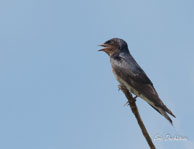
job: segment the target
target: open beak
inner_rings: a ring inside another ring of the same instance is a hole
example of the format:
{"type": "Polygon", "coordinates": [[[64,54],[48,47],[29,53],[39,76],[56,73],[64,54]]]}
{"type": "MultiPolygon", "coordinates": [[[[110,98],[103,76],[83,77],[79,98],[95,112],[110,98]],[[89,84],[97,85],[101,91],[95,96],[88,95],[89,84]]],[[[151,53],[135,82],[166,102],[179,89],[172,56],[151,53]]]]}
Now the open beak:
{"type": "Polygon", "coordinates": [[[105,49],[110,45],[106,44],[102,44],[98,46],[106,47],[97,51],[105,51],[105,49]]]}

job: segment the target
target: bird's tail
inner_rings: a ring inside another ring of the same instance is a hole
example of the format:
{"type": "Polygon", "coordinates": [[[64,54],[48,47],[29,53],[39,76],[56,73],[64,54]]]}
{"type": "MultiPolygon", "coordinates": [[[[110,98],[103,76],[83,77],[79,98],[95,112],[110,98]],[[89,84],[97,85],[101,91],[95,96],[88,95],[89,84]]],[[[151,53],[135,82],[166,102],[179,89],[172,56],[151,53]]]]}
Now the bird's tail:
{"type": "Polygon", "coordinates": [[[168,109],[164,104],[163,106],[164,110],[168,113],[175,118],[177,117],[172,113],[172,111],[168,109]]]}
{"type": "Polygon", "coordinates": [[[161,107],[157,107],[153,106],[150,104],[152,107],[162,115],[173,125],[173,123],[171,119],[168,115],[167,113],[168,113],[174,117],[176,118],[176,116],[164,105],[161,107]]]}

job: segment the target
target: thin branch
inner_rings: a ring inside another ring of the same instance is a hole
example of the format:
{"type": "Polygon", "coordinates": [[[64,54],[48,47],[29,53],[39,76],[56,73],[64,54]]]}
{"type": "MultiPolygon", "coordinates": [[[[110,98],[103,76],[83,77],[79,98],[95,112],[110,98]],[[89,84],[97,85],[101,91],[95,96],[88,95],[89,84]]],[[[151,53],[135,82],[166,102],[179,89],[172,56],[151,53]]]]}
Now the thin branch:
{"type": "Polygon", "coordinates": [[[136,118],[140,128],[141,128],[141,130],[145,138],[151,149],[155,149],[155,147],[146,129],[142,120],[141,119],[140,115],[138,111],[138,109],[136,105],[136,99],[132,97],[131,93],[123,86],[120,86],[119,84],[119,90],[120,88],[125,95],[128,100],[128,102],[130,106],[132,111],[136,118]]]}

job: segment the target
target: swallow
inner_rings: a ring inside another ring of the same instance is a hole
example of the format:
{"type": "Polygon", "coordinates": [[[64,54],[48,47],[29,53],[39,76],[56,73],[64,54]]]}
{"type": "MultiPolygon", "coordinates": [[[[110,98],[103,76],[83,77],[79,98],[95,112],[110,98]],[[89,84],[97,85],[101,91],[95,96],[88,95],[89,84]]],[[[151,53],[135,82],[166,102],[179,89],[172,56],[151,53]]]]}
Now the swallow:
{"type": "Polygon", "coordinates": [[[150,105],[158,112],[162,115],[172,124],[172,121],[168,114],[169,114],[174,117],[176,116],[167,108],[167,107],[162,101],[159,96],[154,87],[153,84],[141,67],[138,64],[132,56],[128,49],[128,45],[127,44],[124,40],[117,38],[113,38],[100,45],[101,46],[105,48],[99,50],[99,51],[103,51],[109,55],[113,73],[115,77],[118,81],[120,85],[125,87],[131,93],[135,95],[135,98],[138,97],[142,98],[144,100],[150,105]]]}

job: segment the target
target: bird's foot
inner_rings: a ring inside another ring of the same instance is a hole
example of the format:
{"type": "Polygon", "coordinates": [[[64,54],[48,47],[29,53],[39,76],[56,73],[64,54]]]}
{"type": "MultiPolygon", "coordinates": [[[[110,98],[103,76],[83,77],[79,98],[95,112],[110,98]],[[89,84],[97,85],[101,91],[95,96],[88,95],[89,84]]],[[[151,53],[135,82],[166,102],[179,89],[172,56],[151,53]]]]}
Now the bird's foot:
{"type": "Polygon", "coordinates": [[[122,87],[120,86],[122,85],[118,85],[118,91],[120,91],[122,87]]]}
{"type": "Polygon", "coordinates": [[[139,96],[135,95],[137,96],[133,97],[135,100],[137,100],[135,99],[139,96]]]}
{"type": "Polygon", "coordinates": [[[127,88],[126,87],[122,85],[118,85],[118,91],[123,90],[127,90],[127,88]]]}
{"type": "Polygon", "coordinates": [[[128,106],[129,105],[129,101],[128,101],[122,106],[128,106]]]}

